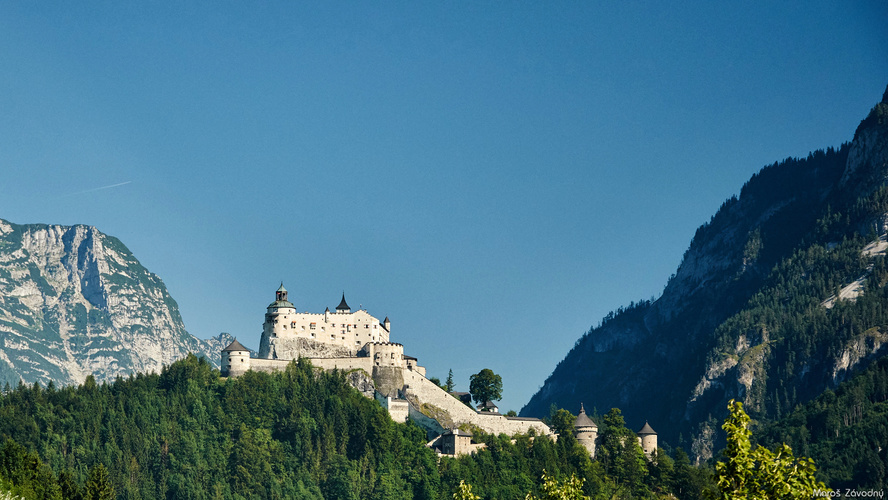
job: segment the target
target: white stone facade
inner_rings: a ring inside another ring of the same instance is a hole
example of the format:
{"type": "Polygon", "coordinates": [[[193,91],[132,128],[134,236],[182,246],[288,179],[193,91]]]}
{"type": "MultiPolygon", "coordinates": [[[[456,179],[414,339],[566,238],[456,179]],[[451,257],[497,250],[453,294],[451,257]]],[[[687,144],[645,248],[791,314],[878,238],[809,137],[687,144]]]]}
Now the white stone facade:
{"type": "MultiPolygon", "coordinates": [[[[390,334],[390,323],[388,319],[381,321],[362,309],[352,312],[345,300],[344,293],[341,302],[334,313],[327,310],[323,313],[297,312],[295,306],[288,301],[286,289],[282,286],[276,291],[276,300],[267,307],[259,353],[259,358],[274,359],[297,359],[302,353],[298,346],[304,346],[306,342],[298,343],[299,339],[332,347],[340,354],[354,355],[366,344],[372,342],[388,343],[390,334]]],[[[326,357],[315,354],[307,357],[326,357]]]]}

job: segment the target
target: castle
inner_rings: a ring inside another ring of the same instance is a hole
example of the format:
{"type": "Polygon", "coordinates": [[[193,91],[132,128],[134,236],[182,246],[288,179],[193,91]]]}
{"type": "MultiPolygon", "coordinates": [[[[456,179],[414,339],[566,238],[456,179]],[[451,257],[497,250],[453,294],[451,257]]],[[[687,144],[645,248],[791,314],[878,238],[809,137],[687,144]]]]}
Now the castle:
{"type": "MultiPolygon", "coordinates": [[[[275,300],[267,306],[258,356],[251,357],[251,351],[235,340],[222,351],[222,376],[237,377],[250,370],[269,372],[283,370],[293,360],[306,358],[316,367],[329,370],[337,369],[349,372],[349,381],[366,396],[378,400],[394,421],[405,422],[409,419],[425,428],[430,439],[428,445],[446,455],[469,453],[484,445],[471,443],[472,434],[467,429],[476,428],[488,433],[510,435],[532,433],[556,437],[549,427],[539,419],[506,416],[488,408],[476,411],[425,377],[426,371],[415,357],[405,355],[403,344],[390,342],[391,323],[388,317],[381,321],[362,309],[352,312],[346,301],[344,293],[334,313],[327,308],[324,313],[298,312],[288,297],[288,292],[282,284],[275,292],[275,300]]],[[[575,436],[594,459],[598,427],[586,414],[582,404],[574,426],[575,436]]],[[[657,447],[657,435],[646,422],[644,427],[637,433],[639,444],[650,459],[657,447]]]]}
{"type": "Polygon", "coordinates": [[[469,434],[464,429],[476,428],[489,433],[552,435],[550,428],[538,419],[511,417],[488,411],[476,411],[425,377],[426,371],[415,357],[404,355],[404,345],[390,341],[391,323],[387,317],[381,321],[362,309],[352,312],[346,301],[344,293],[334,313],[327,308],[324,313],[297,312],[282,283],[275,293],[275,300],[267,306],[258,356],[252,358],[250,350],[236,340],[222,351],[222,376],[237,377],[250,370],[270,372],[283,370],[293,360],[306,358],[317,368],[342,370],[348,373],[349,381],[367,397],[374,398],[387,409],[393,420],[404,422],[409,418],[425,429],[430,439],[429,445],[444,454],[459,454],[475,448],[465,442],[469,434]]]}

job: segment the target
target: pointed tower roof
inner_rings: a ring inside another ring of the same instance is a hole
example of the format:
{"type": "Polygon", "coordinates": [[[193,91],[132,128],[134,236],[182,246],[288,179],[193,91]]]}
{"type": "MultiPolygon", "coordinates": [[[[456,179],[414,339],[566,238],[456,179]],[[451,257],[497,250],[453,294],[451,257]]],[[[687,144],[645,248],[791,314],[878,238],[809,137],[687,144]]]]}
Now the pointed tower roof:
{"type": "Polygon", "coordinates": [[[647,421],[646,421],[643,427],[636,433],[641,436],[644,435],[655,435],[657,434],[649,425],[647,421]]]}
{"type": "Polygon", "coordinates": [[[235,339],[222,351],[225,352],[231,352],[244,351],[248,352],[250,351],[235,339]]]}
{"type": "Polygon", "coordinates": [[[280,287],[276,290],[275,295],[275,301],[268,305],[269,308],[276,307],[278,308],[283,307],[294,308],[294,305],[287,299],[288,292],[281,282],[280,287]]]}
{"type": "Polygon", "coordinates": [[[574,426],[575,428],[588,427],[592,427],[597,428],[597,425],[586,415],[582,402],[581,407],[579,414],[576,419],[574,426]]]}
{"type": "Polygon", "coordinates": [[[336,308],[337,311],[344,310],[348,311],[350,308],[347,303],[343,292],[341,301],[340,303],[336,308]]]}

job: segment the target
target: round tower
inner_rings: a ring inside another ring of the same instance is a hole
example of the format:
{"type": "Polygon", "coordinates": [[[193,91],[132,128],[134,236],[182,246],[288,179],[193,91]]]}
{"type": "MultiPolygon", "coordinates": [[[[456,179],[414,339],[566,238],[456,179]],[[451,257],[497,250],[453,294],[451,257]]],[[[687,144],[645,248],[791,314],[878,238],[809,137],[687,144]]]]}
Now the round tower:
{"type": "Polygon", "coordinates": [[[649,425],[647,421],[642,428],[638,431],[637,435],[639,439],[639,443],[647,457],[650,459],[657,448],[657,434],[649,425]]]}
{"type": "Polygon", "coordinates": [[[235,339],[221,352],[221,375],[229,377],[236,377],[250,370],[250,351],[241,344],[235,339]]]}
{"type": "Polygon", "coordinates": [[[574,432],[578,442],[587,449],[591,458],[595,458],[595,449],[598,430],[597,425],[586,415],[582,402],[580,410],[574,424],[574,432]]]}
{"type": "Polygon", "coordinates": [[[276,356],[272,349],[271,340],[290,332],[289,325],[295,317],[296,313],[295,306],[287,300],[288,293],[282,283],[275,293],[275,301],[270,304],[267,309],[263,326],[263,335],[260,343],[259,358],[275,359],[276,356]]]}

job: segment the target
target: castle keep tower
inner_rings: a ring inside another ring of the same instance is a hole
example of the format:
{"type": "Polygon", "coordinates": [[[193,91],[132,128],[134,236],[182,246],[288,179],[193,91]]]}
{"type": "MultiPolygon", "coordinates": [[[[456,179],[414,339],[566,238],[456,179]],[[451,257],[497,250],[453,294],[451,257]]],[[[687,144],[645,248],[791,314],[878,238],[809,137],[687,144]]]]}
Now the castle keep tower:
{"type": "Polygon", "coordinates": [[[579,414],[575,420],[574,427],[575,436],[580,444],[586,448],[590,454],[590,458],[595,458],[595,449],[598,429],[596,424],[587,416],[584,410],[582,402],[579,414]]]}

